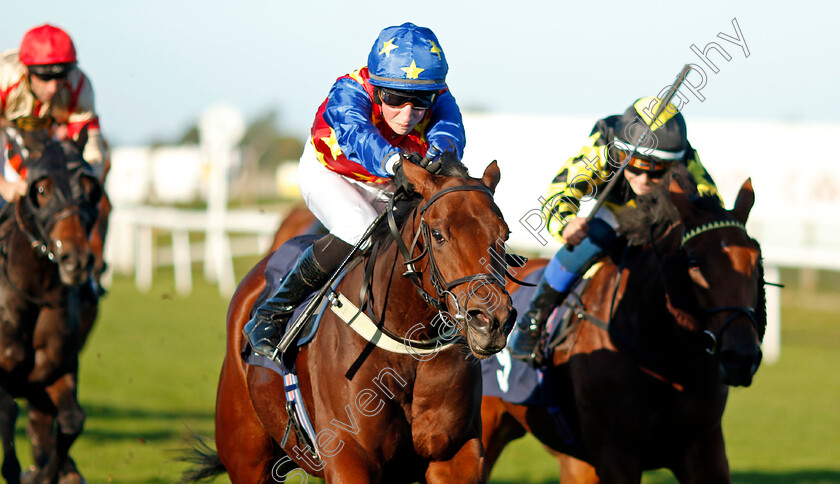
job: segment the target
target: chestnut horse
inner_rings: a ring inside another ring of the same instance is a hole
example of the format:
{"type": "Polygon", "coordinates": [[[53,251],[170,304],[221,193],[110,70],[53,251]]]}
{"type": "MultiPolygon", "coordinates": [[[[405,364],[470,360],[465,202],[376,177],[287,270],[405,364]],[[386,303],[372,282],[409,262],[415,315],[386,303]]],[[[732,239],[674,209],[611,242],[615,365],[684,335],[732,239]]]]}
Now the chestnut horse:
{"type": "Polygon", "coordinates": [[[17,202],[5,205],[0,230],[0,305],[3,309],[0,325],[0,427],[4,452],[2,475],[10,483],[21,482],[21,469],[14,447],[14,431],[18,410],[15,398],[24,398],[29,402],[30,416],[27,432],[32,442],[35,468],[25,476],[24,482],[83,482],[69,453],[70,447],[82,430],[84,414],[76,398],[78,355],[96,312],[96,303],[82,295],[89,281],[96,261],[88,239],[98,216],[97,206],[101,198],[101,186],[81,156],[86,137],[82,136],[79,143],[52,141],[37,134],[26,133],[30,154],[27,166],[28,193],[17,202]]]}
{"type": "MultiPolygon", "coordinates": [[[[760,247],[743,229],[755,197],[749,180],[743,184],[732,211],[726,211],[711,199],[690,199],[675,180],[649,205],[618,215],[630,244],[620,268],[621,254],[604,261],[581,298],[585,308],[574,309],[568,337],[554,349],[545,377],[558,383],[560,405],[556,407],[516,405],[488,395],[482,401],[483,438],[490,468],[508,442],[530,432],[559,458],[562,483],[639,483],[644,470],[666,468],[682,483],[729,483],[730,475],[721,424],[729,386],[749,386],[762,358],[760,347],[766,323],[760,247]],[[649,214],[664,209],[664,219],[657,223],[649,214]]],[[[531,272],[546,263],[534,260],[528,265],[531,272]]]]}
{"type": "Polygon", "coordinates": [[[191,478],[227,471],[233,483],[251,484],[281,481],[290,462],[308,473],[325,478],[329,484],[382,482],[475,483],[486,481],[480,422],[481,374],[476,358],[486,358],[504,348],[507,328],[513,317],[510,298],[504,287],[503,244],[510,232],[491,196],[501,176],[495,162],[489,165],[480,180],[469,177],[464,166],[450,160],[438,176],[406,161],[403,170],[415,191],[411,199],[396,204],[397,219],[404,220],[393,241],[384,222],[372,239],[379,250],[348,271],[335,290],[357,302],[367,268],[370,275],[369,311],[385,334],[398,335],[397,339],[431,338],[439,334],[434,322],[443,313],[452,314],[459,323],[453,346],[422,355],[386,351],[363,338],[330,311],[326,311],[312,342],[300,348],[295,363],[304,402],[310,415],[322,461],[309,458],[296,432],[287,433],[286,396],[282,377],[271,369],[243,364],[241,331],[257,296],[265,287],[266,258],[245,277],[234,295],[228,313],[228,344],[218,389],[215,438],[219,456],[206,455],[204,470],[191,478]],[[418,273],[417,286],[405,275],[405,249],[418,273]]]}

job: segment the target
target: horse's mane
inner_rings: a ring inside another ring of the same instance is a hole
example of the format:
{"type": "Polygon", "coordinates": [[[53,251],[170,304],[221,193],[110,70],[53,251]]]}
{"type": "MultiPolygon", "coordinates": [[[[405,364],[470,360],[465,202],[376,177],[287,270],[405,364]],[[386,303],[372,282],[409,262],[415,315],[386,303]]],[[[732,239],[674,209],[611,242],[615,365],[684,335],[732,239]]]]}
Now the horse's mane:
{"type": "Polygon", "coordinates": [[[666,177],[665,183],[649,194],[640,196],[635,199],[636,207],[617,211],[616,215],[619,225],[617,232],[626,237],[630,245],[644,245],[650,241],[652,228],[654,238],[661,237],[669,227],[680,222],[679,214],[676,208],[670,200],[667,185],[670,177],[666,177]]]}
{"type": "MultiPolygon", "coordinates": [[[[415,191],[412,191],[407,194],[397,199],[394,205],[394,218],[399,228],[402,228],[415,209],[419,206],[422,201],[420,194],[415,191]]],[[[436,175],[456,178],[467,181],[471,179],[466,166],[458,160],[457,155],[453,152],[446,151],[441,156],[441,169],[436,175]]],[[[374,230],[370,239],[372,244],[378,242],[383,249],[393,242],[388,221],[386,216],[377,226],[374,230]]]]}
{"type": "Polygon", "coordinates": [[[700,196],[684,165],[675,165],[658,187],[650,193],[635,198],[636,207],[619,210],[616,214],[619,224],[618,232],[626,237],[630,245],[644,245],[650,241],[652,227],[652,236],[657,239],[664,235],[668,228],[680,222],[679,212],[670,199],[669,188],[671,180],[676,180],[681,187],[687,194],[695,208],[713,215],[718,218],[724,219],[729,217],[716,196],[700,196]]]}

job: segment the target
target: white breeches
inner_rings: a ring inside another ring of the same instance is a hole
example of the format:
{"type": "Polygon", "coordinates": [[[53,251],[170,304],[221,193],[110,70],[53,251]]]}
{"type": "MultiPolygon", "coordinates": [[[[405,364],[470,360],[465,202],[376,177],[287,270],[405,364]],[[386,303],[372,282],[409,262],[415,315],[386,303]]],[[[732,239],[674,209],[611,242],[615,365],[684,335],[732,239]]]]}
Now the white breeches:
{"type": "MultiPolygon", "coordinates": [[[[307,140],[299,165],[298,174],[298,181],[301,193],[308,208],[331,233],[352,246],[358,243],[369,226],[386,206],[393,193],[394,187],[392,183],[376,185],[356,181],[329,170],[317,159],[315,149],[310,140],[307,140]]],[[[369,244],[366,242],[363,249],[369,244]]]]}

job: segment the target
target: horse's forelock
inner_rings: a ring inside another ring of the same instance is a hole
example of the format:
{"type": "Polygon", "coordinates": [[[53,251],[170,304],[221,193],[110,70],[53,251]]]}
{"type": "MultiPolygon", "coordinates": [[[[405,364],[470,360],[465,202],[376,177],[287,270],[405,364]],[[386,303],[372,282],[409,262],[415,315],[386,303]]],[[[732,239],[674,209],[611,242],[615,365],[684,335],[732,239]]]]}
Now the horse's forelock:
{"type": "Polygon", "coordinates": [[[617,211],[616,216],[619,223],[618,232],[626,237],[631,245],[643,245],[649,242],[651,230],[653,228],[654,237],[658,237],[666,231],[668,227],[679,222],[680,218],[677,209],[670,200],[667,183],[663,183],[655,190],[648,194],[635,198],[636,207],[628,208],[617,211]]]}
{"type": "Polygon", "coordinates": [[[440,158],[441,164],[441,169],[437,174],[443,176],[465,180],[471,179],[466,166],[457,158],[457,154],[455,152],[447,151],[442,154],[440,158]]]}

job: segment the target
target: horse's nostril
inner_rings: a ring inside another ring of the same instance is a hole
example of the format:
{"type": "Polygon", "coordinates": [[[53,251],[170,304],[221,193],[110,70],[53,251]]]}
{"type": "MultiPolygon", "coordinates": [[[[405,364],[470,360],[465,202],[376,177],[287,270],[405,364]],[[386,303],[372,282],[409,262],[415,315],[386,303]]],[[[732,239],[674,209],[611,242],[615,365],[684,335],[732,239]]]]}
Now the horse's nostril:
{"type": "Polygon", "coordinates": [[[743,348],[741,349],[725,349],[721,351],[720,356],[722,364],[732,367],[742,365],[754,365],[756,361],[760,361],[761,355],[760,350],[751,348],[743,348]]]}
{"type": "Polygon", "coordinates": [[[467,312],[470,319],[478,323],[483,326],[488,324],[490,321],[488,317],[480,310],[471,310],[467,312]]]}
{"type": "Polygon", "coordinates": [[[77,258],[70,254],[64,254],[59,257],[59,262],[62,267],[66,270],[77,270],[82,268],[81,261],[77,258]]]}
{"type": "Polygon", "coordinates": [[[720,356],[721,362],[725,365],[730,366],[737,365],[739,360],[737,352],[732,350],[722,350],[720,356]]]}

